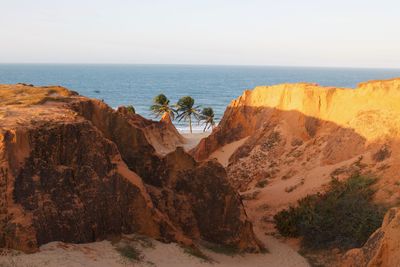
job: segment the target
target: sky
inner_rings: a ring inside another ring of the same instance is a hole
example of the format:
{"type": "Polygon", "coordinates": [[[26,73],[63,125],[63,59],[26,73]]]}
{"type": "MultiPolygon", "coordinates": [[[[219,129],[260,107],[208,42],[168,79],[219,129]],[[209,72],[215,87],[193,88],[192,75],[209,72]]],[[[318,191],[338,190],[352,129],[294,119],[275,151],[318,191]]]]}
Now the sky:
{"type": "Polygon", "coordinates": [[[46,0],[0,0],[0,63],[86,63],[149,64],[251,65],[310,66],[400,68],[400,1],[396,0],[255,0],[72,0],[65,1],[46,0]]]}

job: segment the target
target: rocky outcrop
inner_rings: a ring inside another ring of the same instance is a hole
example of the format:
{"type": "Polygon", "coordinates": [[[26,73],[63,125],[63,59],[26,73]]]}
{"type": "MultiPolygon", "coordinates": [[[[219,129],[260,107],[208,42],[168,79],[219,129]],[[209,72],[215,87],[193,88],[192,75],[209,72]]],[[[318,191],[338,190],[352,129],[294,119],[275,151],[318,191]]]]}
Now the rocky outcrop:
{"type": "MultiPolygon", "coordinates": [[[[215,168],[204,174],[203,168],[210,169],[208,164],[199,164],[188,154],[180,148],[164,157],[159,157],[157,152],[147,139],[146,134],[149,130],[148,126],[155,124],[137,115],[115,112],[107,108],[101,112],[93,110],[93,100],[86,102],[72,103],[71,107],[87,118],[117,144],[122,156],[128,167],[140,175],[147,186],[156,206],[167,215],[172,222],[187,235],[193,238],[199,238],[231,245],[240,244],[242,250],[257,251],[258,246],[251,229],[251,224],[247,219],[240,198],[227,182],[225,170],[218,164],[211,165],[215,168]],[[219,201],[219,206],[212,209],[213,214],[212,221],[205,218],[210,218],[207,209],[198,209],[196,202],[201,202],[207,206],[216,205],[216,201],[219,201]],[[180,191],[176,185],[185,180],[198,187],[191,187],[191,191],[180,191]],[[205,224],[218,237],[212,240],[208,237],[212,235],[206,232],[205,224]],[[132,157],[137,154],[132,151],[140,151],[140,158],[132,157]],[[197,198],[189,198],[196,192],[197,198]],[[127,139],[127,133],[133,134],[127,139]],[[241,242],[245,239],[252,242],[241,242]],[[230,201],[225,201],[225,198],[230,198],[230,201]],[[90,112],[86,112],[88,105],[90,112]],[[133,141],[135,136],[139,140],[133,141]],[[208,185],[207,181],[214,181],[208,185]],[[225,236],[220,235],[223,231],[225,236]],[[104,114],[95,116],[93,114],[104,114]],[[214,192],[211,196],[209,192],[214,192]]],[[[165,126],[165,122],[161,122],[161,127],[171,127],[171,125],[165,126]]]]}
{"type": "Polygon", "coordinates": [[[333,88],[304,83],[257,87],[251,91],[245,91],[243,95],[229,105],[218,127],[191,152],[197,160],[213,158],[215,153],[232,143],[247,138],[230,157],[227,169],[229,179],[235,187],[245,191],[261,184],[276,187],[272,193],[287,195],[296,190],[296,197],[286,199],[291,202],[318,189],[332,177],[346,177],[355,172],[372,173],[381,178],[378,183],[377,199],[394,203],[400,196],[400,189],[395,185],[398,178],[400,144],[400,79],[362,83],[355,89],[333,88]]]}
{"type": "Polygon", "coordinates": [[[67,242],[89,242],[105,238],[109,235],[137,232],[165,241],[176,241],[188,244],[201,239],[222,244],[232,245],[247,251],[258,251],[259,247],[238,195],[227,182],[225,170],[216,162],[196,163],[192,157],[180,149],[163,156],[169,148],[162,153],[157,149],[164,143],[156,138],[163,131],[179,140],[178,133],[170,132],[172,126],[149,121],[135,114],[128,113],[124,110],[115,111],[100,101],[82,97],[61,87],[33,87],[25,85],[0,86],[0,247],[14,248],[26,251],[34,251],[39,245],[56,240],[67,242]],[[162,130],[150,137],[155,128],[162,130]]]}
{"type": "Polygon", "coordinates": [[[178,146],[183,146],[186,141],[184,137],[179,133],[173,124],[171,119],[168,113],[164,114],[159,122],[154,121],[146,119],[139,115],[131,113],[124,107],[119,107],[117,112],[123,113],[126,118],[132,123],[138,127],[142,129],[148,141],[153,147],[159,155],[163,156],[169,153],[174,151],[178,146]]]}
{"type": "Polygon", "coordinates": [[[378,266],[383,267],[400,266],[400,208],[392,208],[387,213],[382,224],[382,227],[375,231],[361,249],[353,249],[347,252],[343,258],[341,266],[352,267],[367,267],[378,266]]]}
{"type": "Polygon", "coordinates": [[[103,239],[112,234],[139,232],[156,238],[160,238],[160,219],[157,215],[139,177],[128,170],[122,161],[114,144],[102,137],[100,133],[87,122],[81,121],[66,123],[49,122],[40,121],[33,128],[25,129],[6,130],[2,134],[2,167],[1,167],[3,190],[2,206],[7,212],[2,216],[3,236],[0,240],[1,246],[14,247],[29,251],[39,245],[56,240],[63,240],[67,242],[91,242],[99,239],[103,239]],[[23,162],[19,161],[24,157],[23,162]]]}
{"type": "Polygon", "coordinates": [[[163,186],[149,186],[149,191],[157,207],[168,215],[171,220],[177,221],[184,233],[190,236],[198,236],[202,239],[207,240],[211,242],[227,244],[231,246],[248,247],[247,251],[257,251],[258,245],[257,240],[253,239],[252,225],[247,219],[244,209],[237,207],[242,207],[240,197],[233,189],[228,182],[225,169],[220,164],[215,161],[209,161],[199,164],[188,154],[182,148],[178,148],[175,152],[168,154],[163,160],[163,171],[159,173],[160,180],[159,183],[163,186]]]}
{"type": "MultiPolygon", "coordinates": [[[[400,96],[400,78],[386,81],[374,81],[362,83],[355,89],[349,89],[326,87],[321,87],[315,84],[300,83],[296,84],[287,84],[272,86],[260,86],[251,91],[246,91],[237,100],[233,100],[226,110],[223,118],[216,131],[195,150],[196,159],[204,159],[220,146],[242,138],[252,134],[263,126],[276,111],[296,111],[308,117],[316,120],[331,122],[343,127],[353,129],[360,135],[369,140],[373,140],[392,133],[396,130],[399,122],[394,115],[399,112],[399,106],[397,101],[400,96]],[[370,121],[376,121],[379,125],[371,125],[370,121]]],[[[308,125],[309,134],[316,130],[316,126],[309,120],[308,125]]]]}
{"type": "Polygon", "coordinates": [[[0,246],[20,249],[26,251],[34,251],[39,245],[56,240],[63,240],[69,242],[90,242],[115,234],[137,232],[161,239],[161,227],[168,227],[154,207],[141,179],[127,168],[120,156],[116,145],[106,138],[89,122],[77,116],[70,110],[53,105],[44,104],[46,98],[51,99],[73,97],[67,90],[60,88],[29,88],[25,92],[25,87],[17,86],[9,88],[1,88],[1,93],[9,93],[11,89],[15,95],[6,99],[14,99],[15,102],[2,105],[0,111],[0,190],[1,194],[0,201],[0,246]],[[40,100],[32,105],[33,100],[40,100]]]}

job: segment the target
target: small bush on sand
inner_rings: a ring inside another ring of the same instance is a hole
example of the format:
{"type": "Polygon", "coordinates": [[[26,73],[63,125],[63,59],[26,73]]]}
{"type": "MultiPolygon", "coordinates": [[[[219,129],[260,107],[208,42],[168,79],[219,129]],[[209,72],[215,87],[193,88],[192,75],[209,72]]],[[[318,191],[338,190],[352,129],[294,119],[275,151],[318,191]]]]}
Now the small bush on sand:
{"type": "Polygon", "coordinates": [[[184,253],[185,253],[193,257],[195,257],[201,259],[202,261],[209,262],[213,262],[213,260],[202,252],[200,249],[187,246],[183,246],[184,253]]]}
{"type": "Polygon", "coordinates": [[[268,180],[266,179],[261,179],[263,180],[259,180],[256,184],[256,187],[261,188],[263,188],[267,186],[268,184],[268,180]]]}
{"type": "Polygon", "coordinates": [[[122,257],[127,259],[131,261],[139,261],[143,260],[143,256],[141,252],[134,246],[129,244],[126,244],[116,247],[116,249],[122,257]]]}
{"type": "Polygon", "coordinates": [[[379,162],[383,161],[391,156],[391,151],[387,145],[386,145],[382,147],[371,157],[377,162],[379,162]]]}
{"type": "Polygon", "coordinates": [[[302,244],[304,248],[316,249],[323,248],[336,247],[342,249],[346,249],[362,245],[368,238],[381,224],[384,214],[384,208],[377,204],[371,202],[374,192],[371,187],[377,180],[373,178],[357,175],[351,177],[346,181],[340,181],[333,179],[327,192],[323,194],[317,194],[308,196],[298,201],[298,207],[290,207],[276,214],[274,218],[277,228],[283,236],[292,237],[302,237],[302,244]]]}
{"type": "Polygon", "coordinates": [[[228,245],[217,244],[208,242],[204,242],[203,246],[215,253],[222,254],[230,256],[233,256],[239,254],[240,252],[238,248],[234,246],[228,245]]]}

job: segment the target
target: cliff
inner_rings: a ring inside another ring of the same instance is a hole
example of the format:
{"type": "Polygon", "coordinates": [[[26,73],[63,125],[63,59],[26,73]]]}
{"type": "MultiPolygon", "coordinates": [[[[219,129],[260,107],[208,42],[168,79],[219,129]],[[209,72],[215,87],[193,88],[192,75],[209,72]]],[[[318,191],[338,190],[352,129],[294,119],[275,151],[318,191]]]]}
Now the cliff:
{"type": "Polygon", "coordinates": [[[341,264],[341,266],[352,267],[393,266],[399,266],[400,264],[400,212],[399,208],[392,208],[386,214],[382,224],[382,227],[375,231],[364,245],[362,248],[349,250],[345,255],[341,264]]]}
{"type": "Polygon", "coordinates": [[[400,196],[399,188],[395,185],[398,178],[399,165],[400,109],[400,78],[383,81],[373,81],[362,83],[355,89],[325,87],[304,83],[257,87],[251,91],[246,91],[228,106],[218,127],[191,152],[198,161],[215,157],[219,151],[236,142],[240,143],[230,156],[227,168],[229,179],[235,187],[245,191],[255,187],[258,182],[268,182],[267,191],[276,196],[280,194],[289,196],[278,203],[284,205],[318,189],[333,176],[340,178],[347,177],[353,172],[372,173],[380,178],[377,199],[395,203],[400,196]],[[295,190],[297,194],[289,194],[295,190]]]}
{"type": "MultiPolygon", "coordinates": [[[[370,142],[386,136],[391,136],[398,131],[399,122],[396,116],[399,112],[400,108],[398,101],[400,97],[400,78],[386,81],[374,81],[362,83],[355,89],[350,89],[326,87],[321,87],[315,84],[300,83],[296,84],[285,84],[273,86],[260,86],[251,91],[246,91],[237,100],[233,100],[225,112],[224,116],[215,132],[196,149],[195,154],[197,159],[205,159],[220,146],[250,135],[267,123],[269,119],[281,111],[296,111],[307,117],[322,121],[331,122],[341,127],[353,129],[358,134],[370,142]]],[[[293,120],[292,125],[297,123],[293,120]]]]}
{"type": "MultiPolygon", "coordinates": [[[[230,183],[241,192],[249,216],[257,227],[268,233],[275,233],[273,217],[280,210],[296,204],[298,200],[308,195],[323,191],[332,178],[345,179],[354,174],[362,174],[376,177],[374,201],[390,206],[397,205],[400,198],[399,176],[400,166],[400,79],[360,83],[356,89],[344,88],[322,87],[315,84],[304,83],[257,87],[251,91],[246,91],[228,106],[220,123],[210,136],[204,139],[190,152],[198,161],[215,158],[225,165],[230,183]]],[[[396,266],[398,257],[395,251],[398,241],[396,237],[396,217],[391,210],[384,221],[382,228],[373,235],[363,248],[349,252],[343,266],[396,266]]]]}
{"type": "Polygon", "coordinates": [[[116,112],[100,101],[83,97],[62,87],[35,87],[24,85],[0,85],[0,234],[0,247],[13,248],[26,251],[35,251],[39,245],[52,241],[74,242],[79,243],[100,240],[112,235],[136,232],[164,241],[175,241],[187,244],[201,240],[234,246],[244,251],[258,251],[260,247],[253,233],[239,196],[228,183],[225,170],[215,161],[198,163],[188,154],[167,142],[169,138],[180,143],[180,135],[165,122],[155,123],[122,109],[116,112]],[[158,139],[162,134],[166,139],[158,139]]]}

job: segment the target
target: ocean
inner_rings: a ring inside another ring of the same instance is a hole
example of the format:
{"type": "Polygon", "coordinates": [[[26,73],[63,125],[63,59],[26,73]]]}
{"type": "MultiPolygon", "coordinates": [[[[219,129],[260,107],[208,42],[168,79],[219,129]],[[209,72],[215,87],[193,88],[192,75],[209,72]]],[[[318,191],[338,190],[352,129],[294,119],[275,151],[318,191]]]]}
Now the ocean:
{"type": "MultiPolygon", "coordinates": [[[[258,66],[206,66],[184,65],[130,65],[48,64],[0,64],[0,84],[10,84],[22,82],[37,85],[60,85],[76,91],[83,95],[94,98],[102,99],[113,108],[123,105],[133,105],[138,113],[147,118],[156,119],[149,110],[154,96],[163,92],[174,104],[180,97],[188,95],[195,99],[195,104],[205,107],[213,107],[217,122],[222,118],[224,110],[231,100],[241,95],[244,90],[253,88],[259,85],[272,85],[281,83],[304,82],[317,83],[324,86],[347,87],[355,88],[359,82],[370,80],[400,77],[400,69],[372,69],[338,68],[282,67],[258,66]]],[[[177,128],[185,132],[189,130],[185,122],[175,122],[177,128]]],[[[195,122],[194,127],[195,131],[201,131],[202,127],[195,122]]]]}

